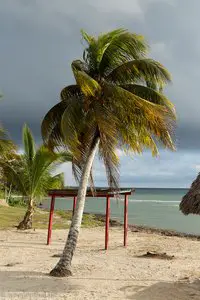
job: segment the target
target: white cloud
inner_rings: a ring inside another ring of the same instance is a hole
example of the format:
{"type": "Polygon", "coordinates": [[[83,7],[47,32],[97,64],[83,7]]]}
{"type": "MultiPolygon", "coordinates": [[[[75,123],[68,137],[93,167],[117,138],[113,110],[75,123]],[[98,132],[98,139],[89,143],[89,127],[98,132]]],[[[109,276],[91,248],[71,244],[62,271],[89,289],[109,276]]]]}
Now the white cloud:
{"type": "Polygon", "coordinates": [[[195,165],[196,172],[197,170],[199,173],[200,169],[200,165],[195,165]]]}
{"type": "Polygon", "coordinates": [[[172,59],[172,43],[166,43],[162,41],[154,43],[151,43],[150,47],[151,51],[151,55],[154,59],[163,61],[163,60],[167,62],[168,60],[172,59]]]}
{"type": "Polygon", "coordinates": [[[153,3],[157,3],[155,2],[160,3],[166,3],[174,6],[177,2],[177,0],[141,0],[143,1],[147,4],[151,5],[153,3]]]}
{"type": "MultiPolygon", "coordinates": [[[[189,187],[196,176],[198,171],[200,171],[200,165],[195,164],[197,163],[199,157],[199,153],[193,153],[183,152],[175,153],[161,150],[159,158],[153,158],[149,152],[144,153],[143,155],[130,157],[123,155],[119,158],[121,159],[120,176],[121,186],[146,187],[189,187]]],[[[107,184],[105,169],[103,163],[96,158],[93,169],[96,185],[106,186],[107,184]]],[[[65,176],[65,184],[74,186],[75,182],[72,176],[71,167],[71,163],[67,163],[59,167],[57,171],[60,172],[64,172],[65,176]]]]}

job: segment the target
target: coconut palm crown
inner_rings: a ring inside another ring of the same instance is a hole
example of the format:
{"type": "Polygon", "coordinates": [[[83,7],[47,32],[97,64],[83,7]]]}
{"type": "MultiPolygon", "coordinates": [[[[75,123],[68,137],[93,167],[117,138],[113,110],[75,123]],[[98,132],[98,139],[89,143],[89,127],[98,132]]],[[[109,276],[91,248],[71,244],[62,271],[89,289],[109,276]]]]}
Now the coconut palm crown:
{"type": "Polygon", "coordinates": [[[50,110],[45,117],[42,124],[42,134],[45,141],[50,147],[65,144],[74,155],[74,167],[76,175],[80,175],[81,166],[84,165],[84,158],[95,139],[99,138],[99,155],[104,161],[110,186],[114,187],[118,186],[118,172],[119,160],[116,154],[117,147],[137,153],[141,153],[146,148],[151,148],[153,156],[158,154],[158,141],[167,148],[174,149],[174,145],[171,137],[173,132],[175,116],[174,106],[162,92],[165,85],[171,81],[171,76],[164,66],[158,62],[147,57],[149,48],[143,36],[130,33],[122,28],[108,33],[100,35],[97,39],[82,30],[82,35],[87,44],[83,54],[83,60],[76,60],[72,62],[72,69],[77,84],[66,86],[61,92],[61,101],[50,110]]]}

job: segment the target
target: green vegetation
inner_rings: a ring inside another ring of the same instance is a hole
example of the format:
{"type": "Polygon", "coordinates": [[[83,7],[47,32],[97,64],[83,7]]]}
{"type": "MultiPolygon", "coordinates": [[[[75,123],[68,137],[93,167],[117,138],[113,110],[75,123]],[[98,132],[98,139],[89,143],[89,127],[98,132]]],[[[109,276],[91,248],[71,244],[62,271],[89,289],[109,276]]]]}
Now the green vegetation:
{"type": "MultiPolygon", "coordinates": [[[[9,229],[16,226],[23,217],[26,211],[26,208],[20,207],[8,207],[0,206],[0,229],[9,229]]],[[[72,212],[70,211],[55,211],[54,215],[53,224],[53,229],[64,229],[69,228],[71,219],[72,217],[72,212]]],[[[47,229],[48,227],[49,216],[49,212],[44,210],[38,209],[36,209],[33,218],[33,228],[38,229],[47,229]]],[[[90,228],[91,227],[104,226],[104,222],[102,218],[91,214],[84,214],[83,218],[82,227],[90,228]]]]}
{"type": "Polygon", "coordinates": [[[27,205],[23,198],[24,197],[17,197],[17,198],[12,196],[12,195],[8,198],[7,202],[9,206],[16,207],[26,207],[27,205]]]}
{"type": "Polygon", "coordinates": [[[14,152],[12,151],[16,150],[16,146],[13,141],[10,140],[6,131],[3,127],[0,126],[0,157],[4,157],[7,156],[8,151],[9,152],[14,152]]]}
{"type": "Polygon", "coordinates": [[[14,162],[4,161],[1,162],[1,166],[10,184],[17,187],[17,189],[24,198],[27,204],[27,210],[22,221],[18,224],[18,229],[28,229],[32,228],[32,218],[34,213],[34,209],[36,202],[36,200],[45,195],[48,189],[53,188],[59,188],[63,187],[64,183],[64,179],[61,173],[53,177],[52,173],[55,169],[60,164],[64,162],[72,160],[72,156],[67,152],[62,152],[56,153],[50,150],[43,145],[36,149],[35,141],[29,128],[25,125],[23,129],[23,138],[24,154],[18,156],[18,157],[14,162]]]}
{"type": "MultiPolygon", "coordinates": [[[[83,216],[82,225],[82,227],[93,227],[100,226],[104,225],[104,221],[103,218],[97,216],[93,214],[86,214],[86,212],[83,216]]],[[[56,211],[56,214],[62,217],[63,219],[70,220],[72,215],[70,211],[56,211]]]]}

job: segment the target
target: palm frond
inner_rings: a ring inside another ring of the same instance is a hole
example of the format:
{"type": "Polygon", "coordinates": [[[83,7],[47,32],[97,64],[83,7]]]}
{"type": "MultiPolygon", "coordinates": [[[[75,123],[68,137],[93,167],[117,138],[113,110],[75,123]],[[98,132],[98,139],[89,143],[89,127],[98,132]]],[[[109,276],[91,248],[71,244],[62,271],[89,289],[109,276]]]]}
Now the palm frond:
{"type": "Polygon", "coordinates": [[[58,150],[61,148],[67,149],[67,146],[65,142],[64,141],[64,136],[61,129],[61,124],[59,123],[55,125],[48,137],[48,140],[46,140],[45,144],[49,149],[49,150],[53,151],[58,150]]]}
{"type": "Polygon", "coordinates": [[[118,131],[123,126],[125,131],[131,126],[131,131],[135,131],[137,136],[140,131],[140,128],[145,127],[149,130],[150,133],[158,137],[158,138],[164,145],[170,149],[174,150],[172,139],[170,137],[170,133],[173,132],[174,126],[174,115],[168,110],[164,107],[160,105],[155,104],[141,98],[121,88],[116,86],[104,85],[104,91],[108,98],[110,102],[110,106],[112,107],[113,113],[122,122],[118,126],[118,131]]]}
{"type": "Polygon", "coordinates": [[[24,148],[25,156],[30,166],[34,158],[35,154],[35,144],[30,128],[25,124],[22,131],[23,142],[24,148]]]}
{"type": "Polygon", "coordinates": [[[156,156],[159,154],[158,147],[151,134],[146,126],[140,126],[140,127],[136,129],[133,125],[134,124],[124,124],[120,127],[119,142],[119,147],[129,154],[131,153],[142,154],[145,149],[150,149],[152,153],[152,156],[156,156]]]}
{"type": "Polygon", "coordinates": [[[60,152],[56,153],[57,157],[57,161],[60,163],[71,162],[73,161],[73,155],[68,151],[58,151],[60,152]]]}
{"type": "Polygon", "coordinates": [[[32,165],[32,169],[30,170],[31,186],[31,191],[32,195],[35,195],[36,193],[41,191],[41,186],[44,186],[45,180],[44,182],[45,174],[49,174],[49,172],[53,170],[54,164],[58,163],[58,154],[52,152],[48,150],[45,146],[41,146],[37,151],[32,165]],[[37,189],[39,185],[40,189],[37,189]]]}
{"type": "Polygon", "coordinates": [[[114,39],[123,33],[126,33],[126,30],[122,28],[121,28],[114,30],[105,34],[100,34],[96,43],[97,43],[98,47],[96,53],[97,51],[96,57],[98,65],[99,65],[106,50],[112,42],[113,40],[114,39]]]}
{"type": "Polygon", "coordinates": [[[81,34],[83,38],[87,43],[88,45],[92,44],[95,40],[95,37],[87,34],[82,28],[81,33],[81,34]]]}
{"type": "Polygon", "coordinates": [[[98,82],[91,77],[86,73],[84,71],[80,71],[76,69],[72,62],[72,70],[73,70],[76,81],[80,88],[83,94],[87,97],[96,96],[101,92],[101,88],[98,82]]]}
{"type": "Polygon", "coordinates": [[[119,120],[114,116],[112,111],[105,105],[101,105],[101,101],[97,101],[93,104],[95,117],[98,129],[100,139],[99,152],[100,158],[103,159],[106,170],[107,177],[110,188],[118,188],[119,184],[119,169],[118,171],[119,164],[119,160],[115,152],[118,142],[118,130],[119,120]]]}
{"type": "Polygon", "coordinates": [[[163,94],[158,92],[153,89],[141,85],[131,84],[127,84],[120,86],[124,89],[138,96],[143,99],[148,100],[148,101],[159,105],[164,106],[172,112],[172,118],[174,114],[174,119],[176,119],[175,107],[174,106],[172,102],[163,94]]]}
{"type": "MultiPolygon", "coordinates": [[[[51,108],[45,116],[42,122],[41,127],[42,136],[45,144],[48,144],[51,136],[51,140],[57,139],[56,140],[56,142],[59,141],[57,131],[54,130],[56,126],[61,122],[62,115],[66,108],[69,104],[67,101],[61,101],[51,108]]],[[[58,127],[56,128],[57,130],[58,128],[58,127]]]]}
{"type": "Polygon", "coordinates": [[[82,99],[83,95],[80,89],[77,85],[71,85],[62,89],[60,96],[62,101],[58,103],[50,109],[43,119],[41,127],[42,136],[45,144],[51,145],[51,147],[56,146],[63,145],[62,140],[63,142],[63,135],[60,129],[61,119],[62,119],[62,115],[67,107],[71,103],[72,99],[77,98],[82,99]]]}
{"type": "Polygon", "coordinates": [[[82,125],[82,121],[84,118],[84,113],[80,101],[75,98],[71,102],[65,110],[62,115],[61,122],[61,130],[63,134],[64,138],[64,142],[69,148],[72,153],[78,147],[79,143],[78,137],[81,130],[82,125]]]}
{"type": "MultiPolygon", "coordinates": [[[[86,162],[88,153],[93,145],[94,141],[98,136],[98,132],[97,125],[92,109],[81,119],[82,126],[78,127],[77,133],[78,143],[75,149],[73,148],[72,152],[73,154],[73,158],[72,167],[74,176],[77,182],[79,182],[85,162],[86,162]]],[[[92,173],[90,177],[91,181],[91,187],[93,187],[92,182],[93,184],[92,173]]]]}
{"type": "Polygon", "coordinates": [[[88,64],[80,60],[74,60],[72,63],[72,70],[75,69],[77,71],[82,71],[88,74],[89,73],[88,64]]]}
{"type": "Polygon", "coordinates": [[[167,83],[171,82],[171,76],[170,74],[165,67],[158,62],[151,59],[137,59],[135,60],[126,62],[120,65],[107,75],[106,78],[107,81],[112,82],[116,84],[123,84],[132,83],[143,82],[148,84],[153,82],[155,87],[161,87],[167,83]]]}
{"type": "Polygon", "coordinates": [[[87,44],[87,48],[84,50],[83,55],[83,59],[84,61],[88,66],[89,73],[92,73],[96,71],[97,67],[97,51],[98,47],[96,39],[92,36],[89,35],[84,31],[82,29],[81,33],[83,38],[86,42],[87,44]]]}
{"type": "Polygon", "coordinates": [[[132,60],[139,59],[143,58],[146,54],[148,50],[148,46],[143,36],[135,34],[129,33],[126,29],[123,33],[123,31],[114,37],[107,46],[107,47],[102,56],[102,58],[99,64],[99,71],[101,75],[105,74],[111,71],[122,64],[127,62],[127,60],[132,60]]]}
{"type": "Polygon", "coordinates": [[[66,102],[73,97],[81,98],[83,95],[80,88],[77,84],[73,84],[75,85],[71,85],[64,87],[66,88],[63,88],[60,94],[60,97],[62,101],[66,101],[66,102]]]}
{"type": "Polygon", "coordinates": [[[64,173],[60,173],[56,175],[51,177],[49,181],[49,185],[51,189],[60,189],[64,188],[64,173]]]}
{"type": "Polygon", "coordinates": [[[100,159],[102,159],[104,163],[106,171],[107,178],[109,187],[113,189],[118,189],[119,187],[119,159],[116,153],[116,147],[115,140],[113,144],[113,139],[112,139],[104,134],[100,136],[99,155],[100,159]]]}

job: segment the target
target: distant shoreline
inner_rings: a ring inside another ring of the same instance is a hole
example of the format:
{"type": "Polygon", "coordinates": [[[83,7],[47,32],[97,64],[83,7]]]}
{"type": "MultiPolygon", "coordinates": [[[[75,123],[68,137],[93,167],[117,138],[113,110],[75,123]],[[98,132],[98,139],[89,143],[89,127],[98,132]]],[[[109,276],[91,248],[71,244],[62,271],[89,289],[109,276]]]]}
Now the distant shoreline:
{"type": "MultiPolygon", "coordinates": [[[[133,232],[141,232],[151,234],[156,234],[164,236],[168,236],[184,238],[195,240],[200,240],[200,233],[199,235],[195,234],[191,234],[182,232],[175,231],[177,230],[162,229],[154,227],[142,225],[137,225],[129,224],[128,226],[130,231],[133,232]]],[[[110,226],[115,227],[119,226],[120,227],[124,226],[122,225],[124,224],[116,219],[110,219],[110,226]]],[[[105,214],[89,213],[85,212],[84,214],[91,215],[96,215],[94,216],[100,220],[100,221],[105,222],[105,214]]],[[[46,208],[43,204],[42,206],[38,206],[38,208],[42,209],[47,210],[47,206],[46,208]]]]}
{"type": "MultiPolygon", "coordinates": [[[[200,235],[186,233],[175,231],[176,230],[161,229],[153,227],[140,225],[133,225],[131,224],[127,226],[131,232],[141,232],[149,234],[155,234],[171,237],[169,236],[176,237],[185,238],[195,240],[200,240],[200,235]]],[[[110,225],[113,226],[118,226],[122,227],[124,225],[120,221],[113,219],[110,220],[110,225]]],[[[92,214],[99,218],[102,218],[104,221],[105,219],[105,215],[97,214],[92,214]]],[[[85,213],[88,214],[90,213],[85,213]]]]}

